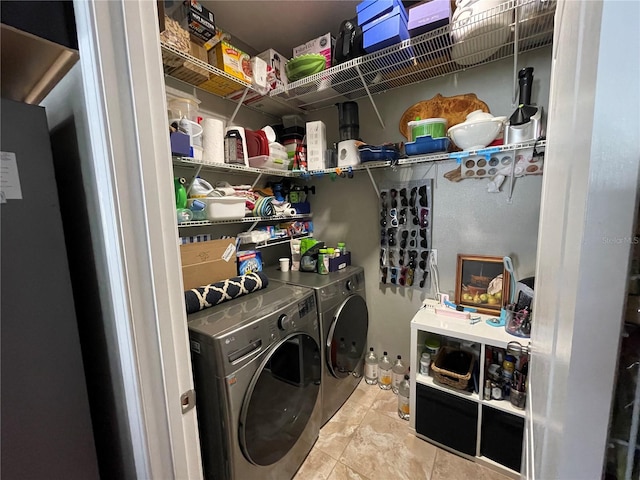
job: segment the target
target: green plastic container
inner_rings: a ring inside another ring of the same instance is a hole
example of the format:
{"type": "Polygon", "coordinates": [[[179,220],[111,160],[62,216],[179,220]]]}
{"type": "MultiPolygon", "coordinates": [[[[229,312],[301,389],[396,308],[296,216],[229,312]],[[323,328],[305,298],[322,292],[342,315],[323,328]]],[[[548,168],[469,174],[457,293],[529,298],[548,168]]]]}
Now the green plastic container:
{"type": "Polygon", "coordinates": [[[422,120],[418,117],[415,121],[408,122],[409,129],[411,133],[411,143],[419,137],[430,135],[433,139],[438,138],[446,137],[447,123],[446,119],[442,118],[431,118],[422,120]]]}

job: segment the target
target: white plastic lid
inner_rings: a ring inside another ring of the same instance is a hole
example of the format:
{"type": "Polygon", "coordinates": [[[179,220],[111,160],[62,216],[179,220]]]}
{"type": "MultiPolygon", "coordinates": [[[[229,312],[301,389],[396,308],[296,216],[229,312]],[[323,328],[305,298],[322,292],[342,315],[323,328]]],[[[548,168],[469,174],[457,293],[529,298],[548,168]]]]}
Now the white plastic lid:
{"type": "Polygon", "coordinates": [[[429,358],[430,360],[430,354],[426,352],[424,352],[423,354],[422,352],[421,358],[426,358],[424,359],[429,358]]]}

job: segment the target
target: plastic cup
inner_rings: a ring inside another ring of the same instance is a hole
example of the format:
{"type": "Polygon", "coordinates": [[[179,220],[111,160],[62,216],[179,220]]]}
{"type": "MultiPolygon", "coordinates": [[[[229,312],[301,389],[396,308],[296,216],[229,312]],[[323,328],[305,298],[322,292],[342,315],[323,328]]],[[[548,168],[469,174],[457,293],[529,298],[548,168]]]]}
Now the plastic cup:
{"type": "Polygon", "coordinates": [[[283,272],[288,272],[290,268],[290,262],[289,258],[280,258],[279,260],[280,266],[280,270],[283,272]]]}

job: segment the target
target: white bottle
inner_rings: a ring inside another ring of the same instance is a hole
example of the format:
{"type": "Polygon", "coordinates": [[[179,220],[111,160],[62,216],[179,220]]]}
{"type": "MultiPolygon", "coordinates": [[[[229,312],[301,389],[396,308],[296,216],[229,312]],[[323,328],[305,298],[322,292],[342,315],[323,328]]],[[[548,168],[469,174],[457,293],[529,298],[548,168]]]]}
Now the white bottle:
{"type": "Polygon", "coordinates": [[[377,383],[378,377],[378,359],[374,351],[373,347],[370,347],[369,352],[365,358],[365,380],[367,384],[373,385],[377,383]]]}
{"type": "Polygon", "coordinates": [[[397,355],[397,359],[392,369],[392,389],[394,394],[398,393],[399,386],[408,370],[402,360],[401,355],[397,355]]]}
{"type": "Polygon", "coordinates": [[[404,420],[409,420],[410,416],[410,385],[409,376],[410,375],[406,374],[401,382],[400,381],[398,392],[398,416],[404,420]]]}
{"type": "Polygon", "coordinates": [[[386,390],[391,389],[392,379],[392,365],[389,359],[388,354],[384,350],[383,355],[380,359],[378,366],[378,384],[381,389],[386,390]]]}
{"type": "Polygon", "coordinates": [[[420,374],[423,375],[428,376],[429,374],[430,366],[431,362],[431,358],[430,354],[425,352],[424,354],[423,352],[420,361],[420,374]]]}

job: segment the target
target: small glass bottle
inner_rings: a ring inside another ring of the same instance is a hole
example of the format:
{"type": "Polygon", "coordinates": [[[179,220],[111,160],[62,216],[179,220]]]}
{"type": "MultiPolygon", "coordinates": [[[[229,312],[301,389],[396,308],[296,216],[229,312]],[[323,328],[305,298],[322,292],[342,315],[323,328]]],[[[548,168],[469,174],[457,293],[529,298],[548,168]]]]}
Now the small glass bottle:
{"type": "Polygon", "coordinates": [[[338,247],[340,255],[342,255],[346,254],[346,246],[345,242],[338,242],[338,247]]]}
{"type": "Polygon", "coordinates": [[[502,374],[506,381],[511,381],[515,367],[516,360],[514,356],[507,354],[503,360],[502,369],[502,374]]]}
{"type": "Polygon", "coordinates": [[[405,374],[402,381],[400,382],[398,390],[398,414],[401,419],[406,420],[410,420],[410,386],[409,375],[405,374]]]}
{"type": "Polygon", "coordinates": [[[381,389],[386,390],[391,389],[392,377],[392,365],[389,359],[388,355],[386,351],[384,351],[382,356],[379,361],[378,368],[378,385],[381,389]]]}
{"type": "Polygon", "coordinates": [[[370,347],[369,352],[365,358],[365,382],[368,384],[373,385],[377,383],[378,379],[378,359],[374,351],[373,347],[370,347]]]}
{"type": "Polygon", "coordinates": [[[483,399],[485,400],[489,400],[491,399],[492,391],[491,381],[486,379],[483,392],[483,399]]]}
{"type": "Polygon", "coordinates": [[[429,373],[431,362],[431,356],[430,354],[425,352],[426,353],[422,353],[420,361],[420,374],[425,376],[429,375],[429,373]]]}
{"type": "Polygon", "coordinates": [[[397,355],[397,359],[392,368],[392,390],[394,394],[398,394],[399,385],[403,379],[406,373],[407,369],[402,359],[401,355],[397,355]]]}

